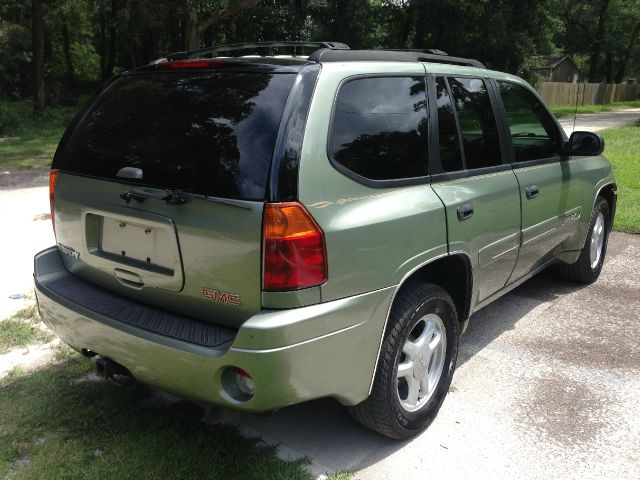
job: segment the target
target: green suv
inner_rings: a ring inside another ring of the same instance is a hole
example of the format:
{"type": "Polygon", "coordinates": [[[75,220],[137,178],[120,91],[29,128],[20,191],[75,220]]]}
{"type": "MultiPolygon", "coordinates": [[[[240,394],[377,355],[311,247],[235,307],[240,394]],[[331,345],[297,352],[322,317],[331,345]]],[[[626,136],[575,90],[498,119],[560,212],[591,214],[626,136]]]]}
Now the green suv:
{"type": "Polygon", "coordinates": [[[472,314],[550,265],[573,281],[588,283],[600,276],[616,204],[616,186],[609,163],[601,155],[605,143],[596,133],[574,132],[569,139],[533,89],[520,78],[486,69],[481,63],[436,51],[353,50],[336,43],[275,42],[224,46],[192,52],[180,52],[113,78],[94,95],[65,132],[53,161],[50,180],[51,210],[57,245],[35,256],[35,281],[38,303],[45,322],[61,339],[86,356],[98,356],[98,369],[105,377],[124,371],[144,383],[203,403],[259,413],[322,397],[333,397],[348,408],[358,422],[391,438],[406,438],[423,430],[434,418],[447,393],[455,367],[460,336],[472,314]]]}

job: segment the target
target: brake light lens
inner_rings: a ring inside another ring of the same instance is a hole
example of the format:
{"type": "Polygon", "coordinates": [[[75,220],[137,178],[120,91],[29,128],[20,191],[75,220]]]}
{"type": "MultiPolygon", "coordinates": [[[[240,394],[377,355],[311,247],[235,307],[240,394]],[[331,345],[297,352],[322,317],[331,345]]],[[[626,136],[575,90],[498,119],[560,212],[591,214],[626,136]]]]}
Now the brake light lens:
{"type": "Polygon", "coordinates": [[[54,235],[55,233],[55,221],[54,206],[55,188],[58,174],[58,170],[52,169],[50,170],[49,185],[50,212],[50,213],[54,235]]]}
{"type": "Polygon", "coordinates": [[[161,69],[177,69],[200,68],[206,68],[217,67],[223,65],[223,60],[217,59],[188,59],[184,60],[164,61],[156,64],[156,68],[161,69]]]}
{"type": "Polygon", "coordinates": [[[263,290],[272,291],[283,291],[303,289],[322,284],[327,281],[327,264],[324,234],[313,218],[302,205],[296,202],[267,203],[264,210],[263,221],[263,290]]]}

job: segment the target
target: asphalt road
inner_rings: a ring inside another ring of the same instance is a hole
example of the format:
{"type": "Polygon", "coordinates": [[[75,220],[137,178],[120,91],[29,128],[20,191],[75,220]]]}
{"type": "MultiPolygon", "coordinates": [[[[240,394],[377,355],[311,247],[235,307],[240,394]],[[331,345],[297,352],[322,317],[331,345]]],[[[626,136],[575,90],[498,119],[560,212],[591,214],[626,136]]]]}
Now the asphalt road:
{"type": "MultiPolygon", "coordinates": [[[[640,120],[640,108],[633,108],[624,110],[587,114],[581,114],[576,117],[575,128],[576,131],[598,131],[603,129],[619,127],[636,122],[640,120]]],[[[559,119],[560,123],[567,134],[571,134],[574,126],[574,116],[567,116],[559,119]]]]}

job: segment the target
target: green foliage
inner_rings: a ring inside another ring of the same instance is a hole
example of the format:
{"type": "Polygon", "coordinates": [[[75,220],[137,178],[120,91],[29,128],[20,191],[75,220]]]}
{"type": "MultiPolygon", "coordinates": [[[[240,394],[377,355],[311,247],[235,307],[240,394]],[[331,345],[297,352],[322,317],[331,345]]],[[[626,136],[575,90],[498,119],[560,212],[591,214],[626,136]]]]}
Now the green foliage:
{"type": "MultiPolygon", "coordinates": [[[[334,40],[344,42],[355,48],[438,48],[455,55],[479,59],[492,68],[520,75],[531,83],[538,81],[535,71],[538,56],[562,51],[574,55],[586,74],[592,64],[598,79],[620,79],[637,74],[640,66],[640,35],[633,34],[640,29],[640,0],[525,0],[518,2],[502,0],[137,0],[52,0],[44,2],[46,75],[45,82],[48,105],[69,104],[80,93],[93,89],[96,83],[119,71],[127,70],[191,46],[282,39],[334,40]]],[[[0,6],[0,98],[25,98],[31,95],[32,73],[31,2],[27,0],[5,0],[0,6]]]]}
{"type": "Polygon", "coordinates": [[[565,52],[574,55],[583,55],[587,57],[586,68],[583,72],[584,79],[594,82],[605,81],[609,83],[623,81],[626,76],[633,76],[638,74],[640,63],[640,0],[555,0],[551,2],[554,13],[561,22],[561,27],[556,29],[555,38],[556,43],[561,46],[565,52]]]}

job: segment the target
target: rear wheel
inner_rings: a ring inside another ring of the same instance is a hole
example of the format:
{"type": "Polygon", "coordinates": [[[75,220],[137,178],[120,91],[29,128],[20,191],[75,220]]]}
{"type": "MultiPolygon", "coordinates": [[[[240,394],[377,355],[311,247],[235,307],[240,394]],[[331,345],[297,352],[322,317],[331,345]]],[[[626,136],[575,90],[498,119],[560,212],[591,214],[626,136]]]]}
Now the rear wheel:
{"type": "Polygon", "coordinates": [[[609,202],[603,197],[598,197],[591,215],[588,234],[583,248],[578,259],[575,263],[566,265],[558,265],[556,271],[562,276],[574,282],[587,284],[595,282],[600,274],[604,262],[607,246],[611,220],[609,202]]]}
{"type": "Polygon", "coordinates": [[[433,421],[448,391],[457,359],[459,326],[456,309],[450,296],[441,288],[435,285],[419,283],[405,287],[394,302],[383,341],[370,397],[360,404],[350,408],[350,412],[356,421],[368,428],[394,439],[406,438],[417,434],[433,421]]]}

